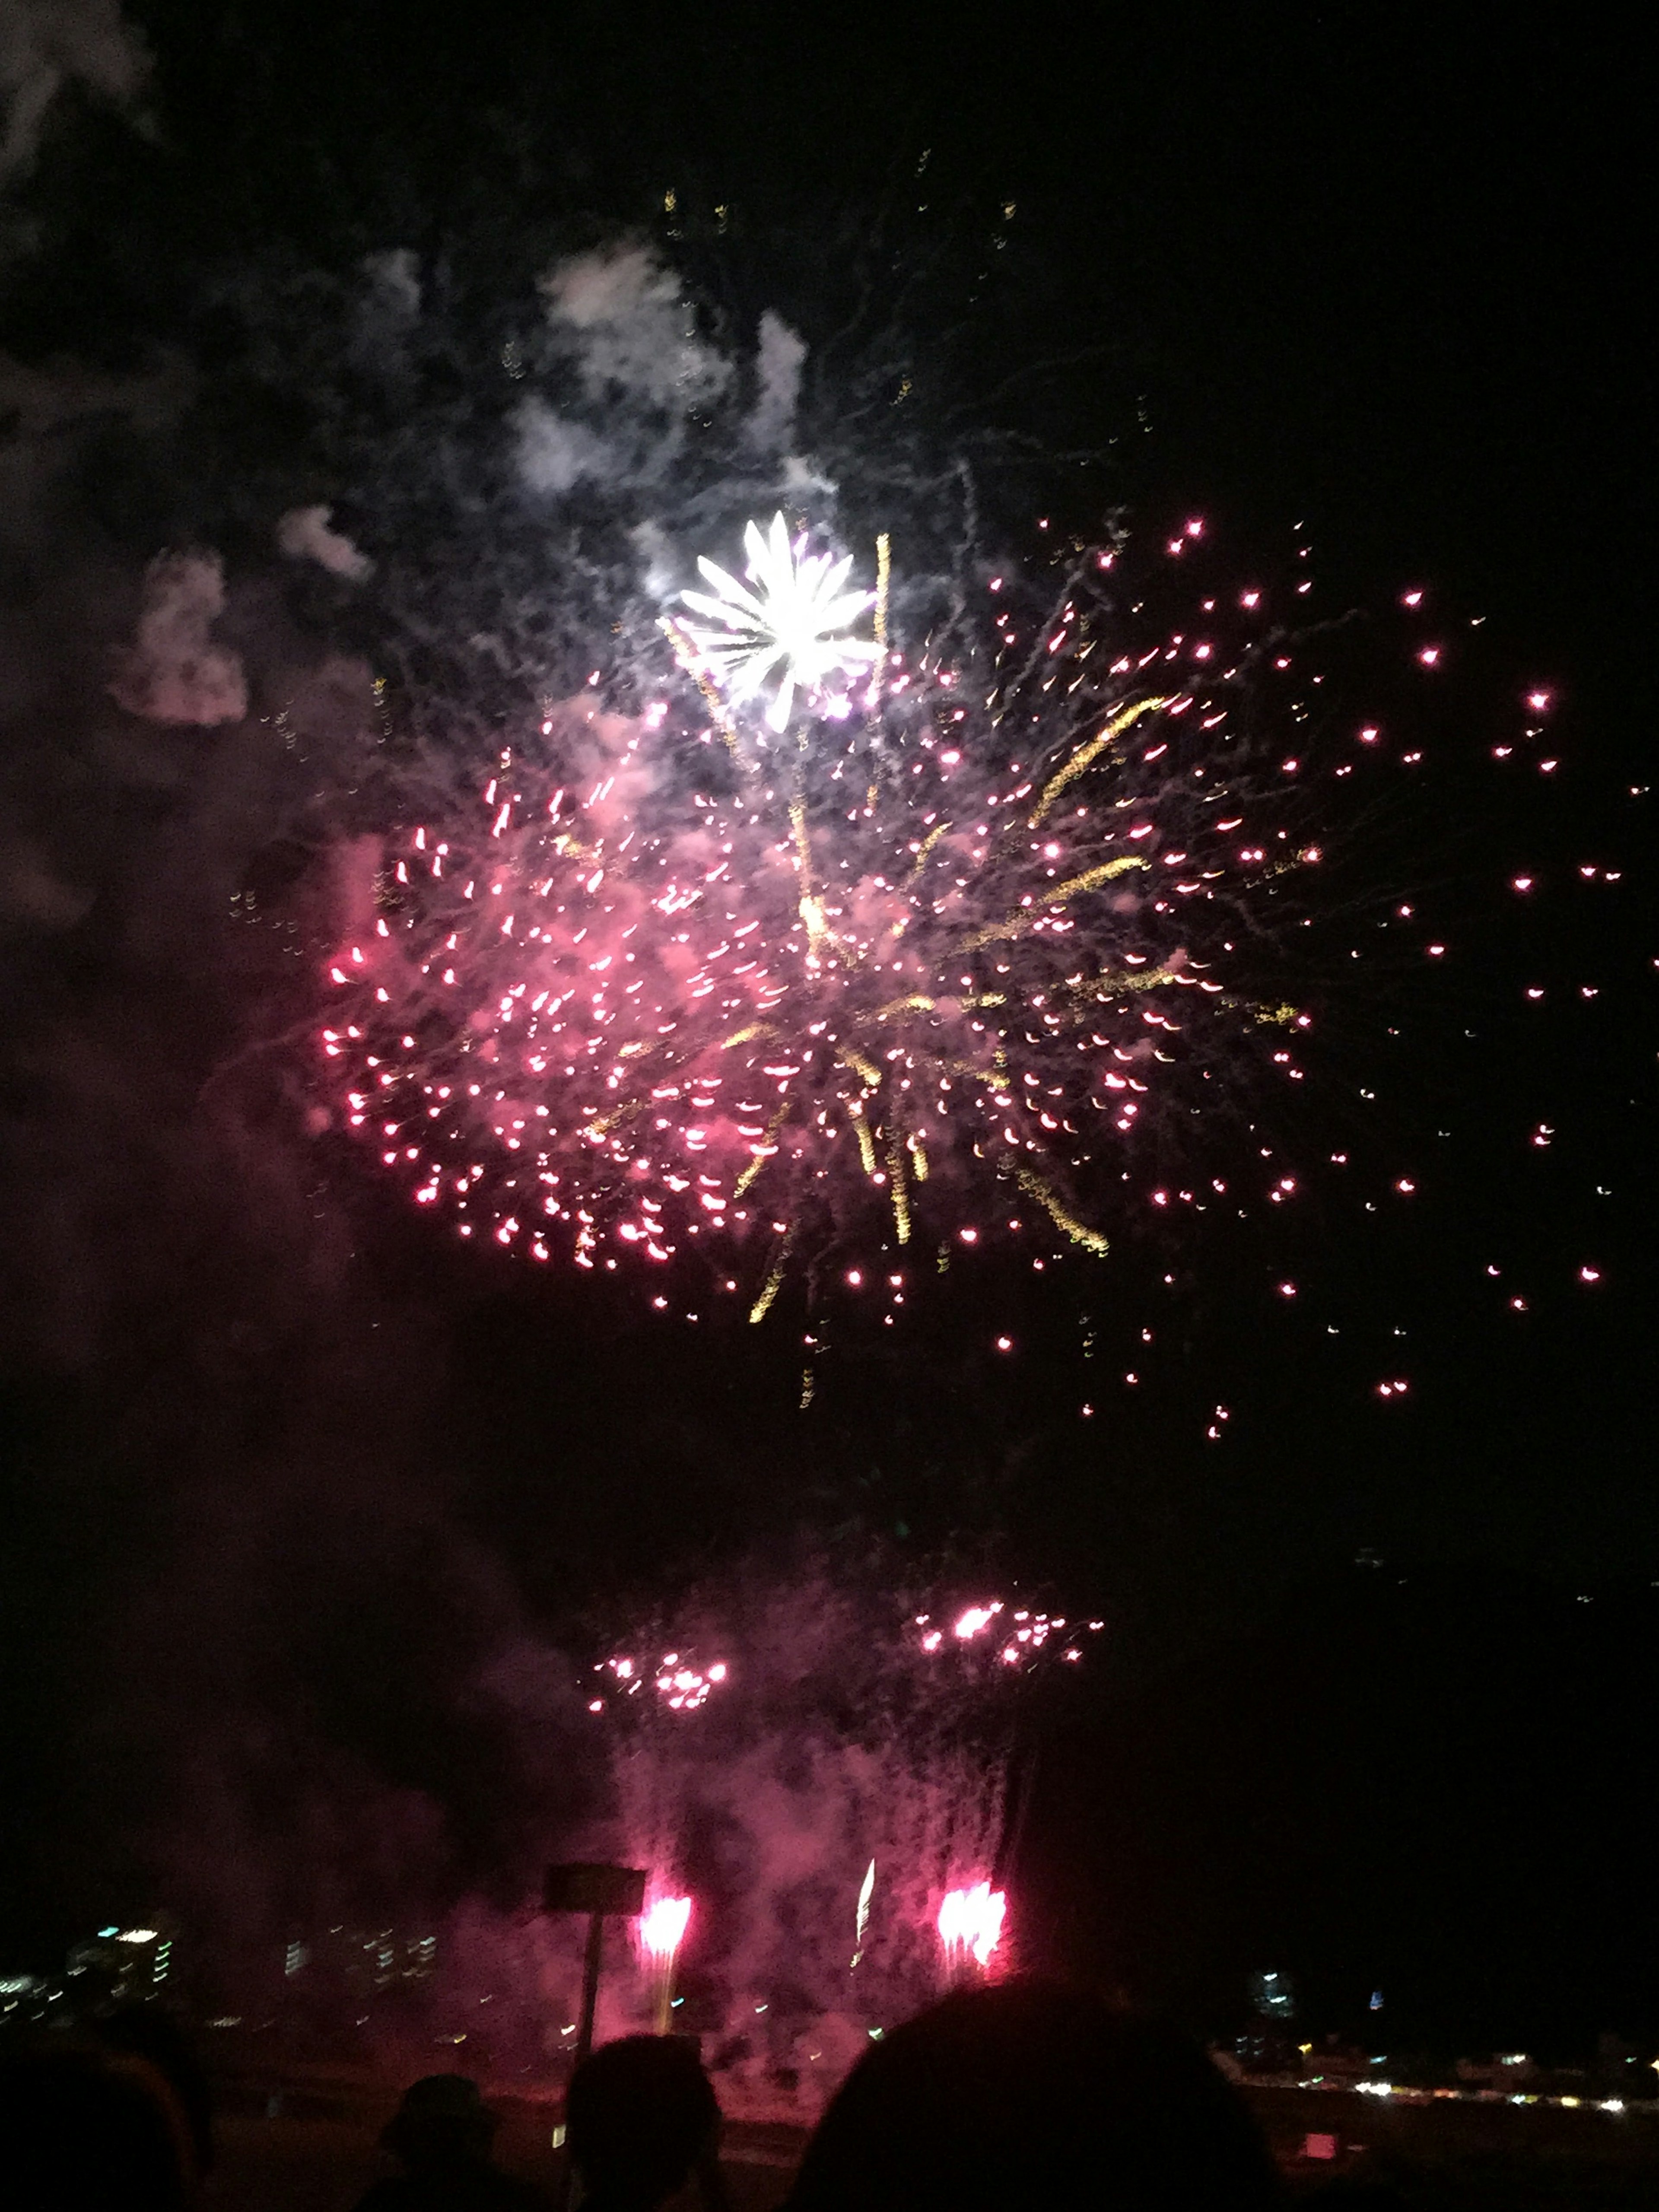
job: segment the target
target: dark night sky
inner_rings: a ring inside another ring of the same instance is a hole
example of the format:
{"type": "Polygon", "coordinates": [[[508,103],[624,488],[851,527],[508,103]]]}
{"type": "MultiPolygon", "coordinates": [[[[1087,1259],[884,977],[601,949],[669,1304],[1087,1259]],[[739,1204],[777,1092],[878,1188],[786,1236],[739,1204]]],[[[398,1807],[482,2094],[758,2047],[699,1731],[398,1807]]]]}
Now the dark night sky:
{"type": "MultiPolygon", "coordinates": [[[[1437,996],[1414,981],[1331,1012],[1328,1099],[1374,1081],[1393,1148],[1422,1174],[1422,1203],[1375,1226],[1333,1203],[1265,1235],[1126,1242],[1105,1267],[951,1280],[896,1346],[844,1335],[805,1417],[787,1344],[645,1325],[629,1298],[467,1255],[304,1133],[283,1086],[203,1139],[204,1085],[238,1045],[238,957],[202,930],[218,862],[167,842],[178,786],[100,793],[82,676],[130,625],[137,574],[160,542],[206,526],[137,490],[94,532],[19,526],[0,582],[28,672],[0,689],[8,813],[92,898],[50,941],[9,917],[0,1197],[9,1230],[0,1406],[5,1422],[2,1942],[33,1957],[210,1848],[267,1856],[301,1826],[317,1855],[394,1790],[445,1808],[438,1885],[510,1884],[557,1789],[466,1717],[463,1688],[494,1648],[800,1526],[906,1525],[920,1541],[998,1531],[1006,1569],[1050,1578],[1112,1618],[1097,1702],[1044,1769],[1036,1826],[1051,1933],[1168,1999],[1215,2015],[1266,1944],[1328,1977],[1334,2018],[1371,1975],[1416,1985],[1422,2033],[1651,2032],[1656,1935],[1642,1856],[1656,1805],[1649,1732],[1659,1652],[1659,1508],[1652,1468],[1654,930],[1648,808],[1653,463],[1646,56],[1577,43],[1564,14],[1479,27],[1370,8],[820,15],[780,31],[777,10],[155,5],[128,7],[155,64],[128,118],[69,88],[2,203],[0,434],[25,422],[27,379],[143,374],[164,352],[210,392],[223,355],[210,290],[242,261],[301,272],[405,244],[428,258],[513,223],[647,225],[672,185],[684,205],[738,211],[726,277],[741,301],[835,289],[834,241],[878,220],[939,253],[1013,202],[1006,291],[964,355],[988,390],[1038,359],[1054,365],[999,406],[1048,447],[1109,447],[1090,495],[1167,522],[1200,509],[1243,562],[1279,557],[1304,524],[1335,601],[1380,605],[1425,579],[1482,638],[1435,729],[1449,758],[1524,684],[1559,689],[1561,775],[1538,792],[1457,767],[1376,831],[1381,893],[1424,900],[1473,949],[1437,996]],[[1522,862],[1551,893],[1533,916],[1490,920],[1522,862]],[[1115,1382],[1151,1321],[1159,1342],[1138,1394],[1115,1382]],[[1480,1273],[1492,1252],[1531,1301],[1514,1316],[1480,1273]],[[1390,1360],[1413,1377],[1408,1409],[1374,1397],[1390,1360]],[[1624,872],[1593,899],[1571,881],[1583,860],[1624,872]],[[1270,1295],[1282,1267],[1309,1286],[1291,1316],[1270,1295]],[[1564,1898],[1603,1899],[1559,1938],[1564,1898]]],[[[282,469],[277,418],[227,429],[224,461],[282,469]]]]}

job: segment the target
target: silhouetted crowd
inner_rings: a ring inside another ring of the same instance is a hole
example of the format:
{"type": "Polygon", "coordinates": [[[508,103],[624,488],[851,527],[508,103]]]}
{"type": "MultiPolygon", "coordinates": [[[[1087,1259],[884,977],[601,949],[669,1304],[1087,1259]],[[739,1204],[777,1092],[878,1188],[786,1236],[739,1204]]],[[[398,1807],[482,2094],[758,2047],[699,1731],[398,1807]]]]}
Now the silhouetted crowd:
{"type": "MultiPolygon", "coordinates": [[[[1153,2212],[1249,2212],[1281,2203],[1281,2187],[1263,2137],[1243,2100],[1205,2055],[1178,2033],[1065,1987],[1018,1981],[956,1993],[872,2044],[835,2095],[809,2143],[782,2212],[1054,2212],[1073,2203],[1153,2212]]],[[[15,2053],[0,2063],[0,2202],[11,2212],[185,2212],[200,2197],[213,2159],[206,2083],[183,2040],[163,2022],[137,2015],[67,2047],[15,2053]]],[[[728,2212],[719,2160],[721,2116],[714,2089],[690,2041],[638,2034],[601,2046],[578,2068],[567,2094],[566,2144],[582,2212],[653,2212],[695,2185],[704,2212],[728,2212]]],[[[493,2162],[497,2121],[471,2079],[440,2074],[413,2084],[380,2140],[402,2172],[373,2184],[356,2212],[551,2212],[544,2193],[493,2162]]]]}

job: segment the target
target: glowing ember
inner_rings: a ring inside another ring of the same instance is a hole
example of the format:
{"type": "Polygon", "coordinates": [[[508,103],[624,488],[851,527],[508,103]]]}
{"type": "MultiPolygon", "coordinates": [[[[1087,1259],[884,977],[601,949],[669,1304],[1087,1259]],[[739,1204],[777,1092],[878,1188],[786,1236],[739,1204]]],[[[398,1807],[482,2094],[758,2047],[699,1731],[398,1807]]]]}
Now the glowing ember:
{"type": "Polygon", "coordinates": [[[937,1925],[949,1961],[970,1955],[981,1969],[987,1967],[1000,1941],[1006,1906],[1006,1893],[991,1889],[987,1881],[947,1893],[939,1908],[937,1925]]]}

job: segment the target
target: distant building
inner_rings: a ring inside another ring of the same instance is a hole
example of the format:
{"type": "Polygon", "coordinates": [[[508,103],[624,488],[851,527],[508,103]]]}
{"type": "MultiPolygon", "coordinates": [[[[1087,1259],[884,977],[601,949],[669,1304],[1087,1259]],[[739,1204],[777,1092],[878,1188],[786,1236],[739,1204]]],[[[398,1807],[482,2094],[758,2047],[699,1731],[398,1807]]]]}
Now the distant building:
{"type": "Polygon", "coordinates": [[[174,1972],[174,1934],[171,1925],[158,1922],[128,1928],[107,1927],[70,1948],[67,1960],[66,1993],[76,2003],[109,2000],[123,2003],[146,2002],[161,1995],[174,1972]]]}
{"type": "Polygon", "coordinates": [[[292,1938],[285,1944],[283,1974],[288,1989],[297,1996],[348,1997],[356,2002],[429,1981],[436,1971],[437,1938],[430,1934],[410,1934],[392,1929],[366,1929],[338,1925],[314,1936],[292,1938]]]}
{"type": "Polygon", "coordinates": [[[1295,2016],[1296,1999],[1293,1982],[1288,1974],[1277,1970],[1261,1970],[1250,1976],[1249,1988],[1251,2002],[1257,2014],[1264,2019],[1275,2021],[1287,2021],[1295,2016]]]}
{"type": "Polygon", "coordinates": [[[1463,2084],[1496,2093],[1510,2093],[1532,2081],[1539,2070],[1528,2053],[1508,2052],[1457,2060],[1455,2069],[1457,2080],[1463,2084]]]}
{"type": "Polygon", "coordinates": [[[44,1978],[25,1974],[0,1976],[0,2024],[14,2025],[41,2020],[59,1992],[44,1978]]]}

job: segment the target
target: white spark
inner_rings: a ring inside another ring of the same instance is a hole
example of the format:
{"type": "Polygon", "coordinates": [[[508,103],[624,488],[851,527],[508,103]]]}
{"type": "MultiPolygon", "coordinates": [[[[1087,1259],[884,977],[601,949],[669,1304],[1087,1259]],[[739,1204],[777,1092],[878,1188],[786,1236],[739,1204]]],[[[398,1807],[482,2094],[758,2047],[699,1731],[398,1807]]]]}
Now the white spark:
{"type": "Polygon", "coordinates": [[[697,566],[717,595],[685,591],[681,599],[709,622],[679,627],[712,666],[735,706],[757,697],[773,679],[779,687],[765,714],[769,726],[780,732],[787,726],[797,690],[811,698],[832,678],[851,675],[880,658],[877,642],[839,635],[873,602],[874,593],[843,590],[853,557],[803,554],[791,542],[782,514],[778,513],[765,535],[753,520],[745,526],[746,574],[757,588],[752,592],[705,556],[697,566]]]}

